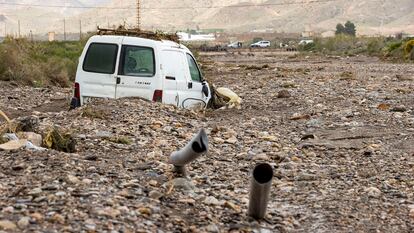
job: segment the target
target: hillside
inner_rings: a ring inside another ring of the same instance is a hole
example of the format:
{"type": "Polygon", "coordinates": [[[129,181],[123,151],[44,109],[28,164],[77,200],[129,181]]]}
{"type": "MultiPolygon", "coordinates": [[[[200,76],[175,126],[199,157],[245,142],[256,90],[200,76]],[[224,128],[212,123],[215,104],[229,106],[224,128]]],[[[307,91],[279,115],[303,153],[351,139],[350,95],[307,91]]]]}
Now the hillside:
{"type": "MultiPolygon", "coordinates": [[[[142,14],[144,28],[160,28],[164,30],[173,30],[191,28],[221,28],[236,31],[246,31],[266,29],[272,29],[279,32],[300,32],[309,29],[321,32],[334,29],[337,23],[349,20],[355,21],[361,34],[376,34],[380,32],[387,34],[402,31],[414,31],[413,24],[414,1],[410,0],[369,0],[362,1],[352,0],[343,0],[313,3],[309,1],[305,3],[286,5],[284,0],[250,1],[227,0],[223,1],[212,0],[206,1],[175,1],[156,0],[152,1],[143,1],[143,7],[142,14]]],[[[135,9],[124,10],[94,10],[83,13],[81,17],[94,20],[92,24],[119,24],[125,21],[129,24],[135,24],[135,9]]],[[[130,7],[134,6],[135,0],[113,0],[108,6],[121,6],[130,7]]]]}
{"type": "MultiPolygon", "coordinates": [[[[142,17],[143,27],[147,29],[177,30],[191,28],[220,28],[232,31],[246,31],[270,29],[279,32],[300,32],[306,29],[322,32],[334,29],[337,23],[344,22],[349,19],[357,24],[359,34],[376,34],[380,33],[387,34],[403,31],[414,33],[414,0],[342,0],[321,2],[292,0],[252,0],[248,1],[236,0],[216,0],[198,1],[188,0],[176,1],[156,0],[150,1],[144,0],[142,4],[142,17]],[[296,4],[286,4],[287,2],[296,4]]],[[[67,31],[77,32],[79,28],[79,20],[83,20],[83,30],[94,30],[97,25],[108,26],[123,24],[130,26],[135,25],[136,19],[135,0],[101,0],[89,1],[73,0],[67,1],[59,0],[55,4],[62,2],[68,6],[100,5],[109,9],[65,9],[47,8],[41,9],[23,8],[12,13],[18,15],[21,10],[27,16],[36,15],[36,19],[26,20],[32,22],[35,30],[42,31],[52,30],[61,32],[63,17],[67,17],[67,31]],[[41,11],[45,14],[33,14],[32,11],[41,11]],[[53,12],[54,16],[48,16],[46,12],[53,12]],[[48,23],[43,23],[45,17],[48,23]]],[[[9,20],[15,23],[17,16],[11,15],[9,20]]],[[[24,2],[41,2],[38,0],[28,0],[24,2]]],[[[1,7],[0,14],[8,9],[1,7]]]]}

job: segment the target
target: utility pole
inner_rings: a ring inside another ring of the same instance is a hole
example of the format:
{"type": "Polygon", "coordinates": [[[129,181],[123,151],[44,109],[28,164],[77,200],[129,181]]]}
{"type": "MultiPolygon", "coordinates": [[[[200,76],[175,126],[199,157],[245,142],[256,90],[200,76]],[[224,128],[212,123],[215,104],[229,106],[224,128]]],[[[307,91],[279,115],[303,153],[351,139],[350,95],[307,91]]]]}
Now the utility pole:
{"type": "Polygon", "coordinates": [[[82,40],[82,22],[83,21],[79,20],[79,40],[82,40]]]}
{"type": "Polygon", "coordinates": [[[64,31],[64,41],[66,41],[66,22],[65,17],[63,21],[64,31]]]}
{"type": "Polygon", "coordinates": [[[137,25],[136,25],[138,30],[140,30],[141,26],[141,16],[140,14],[141,4],[140,0],[138,0],[136,1],[137,5],[137,25]]]}
{"type": "Polygon", "coordinates": [[[20,28],[21,30],[20,25],[20,20],[18,20],[18,37],[19,39],[21,37],[21,33],[20,28]]]}

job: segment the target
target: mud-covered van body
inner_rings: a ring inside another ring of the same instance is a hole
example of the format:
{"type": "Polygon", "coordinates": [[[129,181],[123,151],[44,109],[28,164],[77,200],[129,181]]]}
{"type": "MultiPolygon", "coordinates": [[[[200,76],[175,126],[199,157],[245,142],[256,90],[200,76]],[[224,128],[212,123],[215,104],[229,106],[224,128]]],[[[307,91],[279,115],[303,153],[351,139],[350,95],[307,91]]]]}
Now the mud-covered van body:
{"type": "Polygon", "coordinates": [[[97,35],[89,39],[80,57],[76,75],[74,95],[71,103],[72,107],[81,106],[92,98],[107,98],[138,97],[186,108],[193,107],[199,105],[205,107],[211,97],[208,83],[204,80],[194,57],[188,48],[180,44],[170,41],[160,41],[135,37],[106,35],[102,36],[97,35]]]}

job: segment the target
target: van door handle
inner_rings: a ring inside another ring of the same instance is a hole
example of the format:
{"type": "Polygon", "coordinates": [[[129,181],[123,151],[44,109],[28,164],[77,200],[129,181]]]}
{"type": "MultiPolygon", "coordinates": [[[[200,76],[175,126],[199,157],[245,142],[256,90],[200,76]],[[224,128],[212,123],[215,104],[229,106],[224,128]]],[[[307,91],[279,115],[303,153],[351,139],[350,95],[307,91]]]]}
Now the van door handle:
{"type": "Polygon", "coordinates": [[[188,84],[188,89],[192,89],[193,88],[193,84],[194,83],[190,82],[188,84]]]}
{"type": "Polygon", "coordinates": [[[116,77],[116,84],[120,84],[121,82],[121,78],[120,77],[116,77]]]}
{"type": "Polygon", "coordinates": [[[176,80],[176,78],[171,76],[166,76],[165,78],[169,80],[176,80]]]}

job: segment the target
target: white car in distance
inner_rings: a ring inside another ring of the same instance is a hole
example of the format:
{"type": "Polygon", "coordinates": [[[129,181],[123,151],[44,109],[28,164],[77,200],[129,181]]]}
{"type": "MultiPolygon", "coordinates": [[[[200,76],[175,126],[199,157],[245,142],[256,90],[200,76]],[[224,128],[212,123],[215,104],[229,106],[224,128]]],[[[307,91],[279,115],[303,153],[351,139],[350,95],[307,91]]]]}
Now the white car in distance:
{"type": "Polygon", "coordinates": [[[257,47],[260,48],[266,48],[271,46],[270,41],[266,41],[262,40],[263,41],[259,41],[250,45],[251,48],[257,47]]]}

